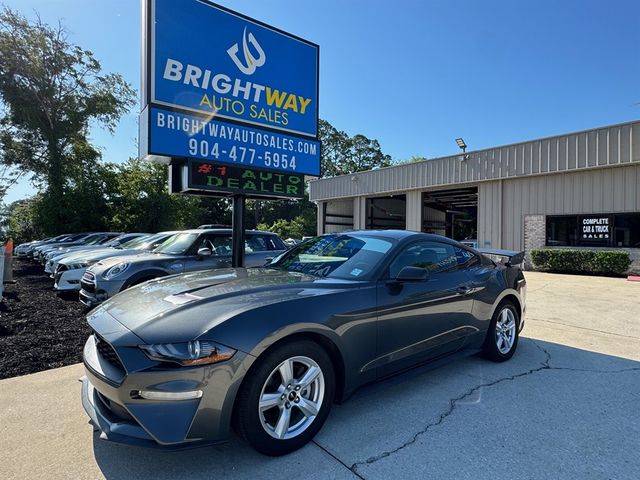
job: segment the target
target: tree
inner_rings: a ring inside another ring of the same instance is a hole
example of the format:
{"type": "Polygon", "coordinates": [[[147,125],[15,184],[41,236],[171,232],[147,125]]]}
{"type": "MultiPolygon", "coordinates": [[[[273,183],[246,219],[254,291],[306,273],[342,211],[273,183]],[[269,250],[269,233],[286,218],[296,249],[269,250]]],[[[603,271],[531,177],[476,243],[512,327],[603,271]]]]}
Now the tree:
{"type": "Polygon", "coordinates": [[[298,200],[260,201],[255,200],[247,202],[247,228],[258,228],[257,225],[261,223],[271,225],[280,220],[291,220],[298,217],[301,218],[303,229],[303,235],[311,235],[315,233],[316,229],[316,205],[308,200],[308,194],[305,192],[305,198],[298,200]]]}
{"type": "Polygon", "coordinates": [[[91,52],[69,42],[64,28],[60,25],[54,28],[45,24],[38,18],[34,22],[6,7],[0,14],[0,97],[3,113],[0,119],[0,164],[11,167],[19,172],[32,172],[35,184],[46,189],[43,200],[48,206],[49,221],[44,225],[45,233],[54,233],[68,229],[67,225],[72,219],[74,211],[63,208],[65,194],[71,183],[71,179],[89,164],[99,159],[99,152],[88,140],[89,125],[94,122],[113,132],[121,116],[127,112],[135,102],[135,90],[117,74],[102,74],[100,65],[91,52]]]}
{"type": "Polygon", "coordinates": [[[112,217],[110,223],[113,229],[120,231],[130,231],[151,232],[196,227],[195,223],[199,222],[203,214],[199,198],[170,194],[168,190],[166,166],[137,159],[130,159],[123,164],[115,166],[115,190],[112,200],[112,217]]]}
{"type": "MultiPolygon", "coordinates": [[[[20,178],[25,174],[10,165],[6,165],[0,164],[0,200],[1,202],[8,190],[10,188],[17,183],[20,178]]],[[[1,158],[1,152],[0,155],[1,158]]]]}
{"type": "Polygon", "coordinates": [[[323,177],[330,177],[390,166],[392,161],[390,156],[382,153],[379,142],[360,134],[350,137],[343,131],[338,130],[328,122],[321,119],[319,125],[319,132],[322,145],[322,153],[321,160],[323,177]]]}
{"type": "Polygon", "coordinates": [[[299,216],[291,220],[280,219],[276,221],[271,225],[263,223],[257,225],[258,230],[269,231],[276,233],[283,239],[291,238],[298,239],[302,238],[305,234],[304,219],[300,216],[299,216]]]}
{"type": "Polygon", "coordinates": [[[44,237],[43,233],[39,228],[36,216],[36,206],[42,200],[38,194],[30,198],[13,202],[6,207],[4,213],[3,228],[6,232],[5,236],[13,238],[16,245],[24,241],[44,237]]]}

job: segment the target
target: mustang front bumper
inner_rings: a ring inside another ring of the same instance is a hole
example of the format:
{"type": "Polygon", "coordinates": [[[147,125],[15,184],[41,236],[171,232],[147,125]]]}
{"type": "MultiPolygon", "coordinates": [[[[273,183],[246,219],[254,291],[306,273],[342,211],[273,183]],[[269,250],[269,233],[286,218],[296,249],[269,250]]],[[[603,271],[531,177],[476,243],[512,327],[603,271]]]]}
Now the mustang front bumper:
{"type": "Polygon", "coordinates": [[[100,438],[119,443],[173,449],[191,448],[227,440],[235,395],[242,379],[240,368],[247,356],[239,351],[228,361],[201,367],[165,367],[147,358],[137,346],[140,342],[135,335],[113,320],[100,323],[110,332],[99,338],[98,343],[103,342],[98,348],[95,334],[89,337],[83,352],[85,375],[82,379],[82,404],[93,423],[100,431],[100,438]],[[141,397],[137,392],[144,391],[167,392],[182,392],[195,390],[203,391],[201,398],[185,400],[149,400],[141,397]]]}

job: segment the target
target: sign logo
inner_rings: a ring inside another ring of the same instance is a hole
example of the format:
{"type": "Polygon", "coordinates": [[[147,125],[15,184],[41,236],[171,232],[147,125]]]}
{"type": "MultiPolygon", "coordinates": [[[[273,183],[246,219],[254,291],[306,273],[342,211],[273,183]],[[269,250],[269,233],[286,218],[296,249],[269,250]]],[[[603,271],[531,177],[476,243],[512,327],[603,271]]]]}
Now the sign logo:
{"type": "Polygon", "coordinates": [[[610,237],[610,216],[586,216],[582,218],[582,239],[588,241],[607,241],[610,237]]]}
{"type": "Polygon", "coordinates": [[[257,68],[263,66],[266,61],[266,55],[264,51],[253,34],[249,32],[247,37],[247,31],[245,26],[243,33],[242,44],[243,44],[244,64],[242,62],[238,57],[239,46],[237,42],[227,50],[227,53],[241,72],[247,75],[251,75],[255,72],[257,68]],[[248,44],[250,44],[254,47],[258,54],[257,58],[253,56],[253,54],[249,49],[248,44]]]}

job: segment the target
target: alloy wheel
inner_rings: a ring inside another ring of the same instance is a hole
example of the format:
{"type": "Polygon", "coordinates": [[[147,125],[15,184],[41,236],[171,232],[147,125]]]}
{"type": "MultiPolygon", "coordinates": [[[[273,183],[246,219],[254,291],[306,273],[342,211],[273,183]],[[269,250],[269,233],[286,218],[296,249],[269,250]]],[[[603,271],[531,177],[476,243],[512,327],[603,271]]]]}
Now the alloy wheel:
{"type": "Polygon", "coordinates": [[[504,355],[508,353],[513,346],[516,336],[516,323],[515,316],[511,309],[504,307],[500,313],[497,319],[495,331],[495,335],[496,345],[500,353],[504,355]]]}
{"type": "Polygon", "coordinates": [[[274,438],[282,440],[293,438],[305,431],[313,422],[318,414],[323,403],[325,390],[325,381],[323,373],[319,365],[313,359],[303,356],[296,356],[287,359],[278,365],[271,373],[262,387],[258,406],[260,422],[264,430],[274,438]]]}

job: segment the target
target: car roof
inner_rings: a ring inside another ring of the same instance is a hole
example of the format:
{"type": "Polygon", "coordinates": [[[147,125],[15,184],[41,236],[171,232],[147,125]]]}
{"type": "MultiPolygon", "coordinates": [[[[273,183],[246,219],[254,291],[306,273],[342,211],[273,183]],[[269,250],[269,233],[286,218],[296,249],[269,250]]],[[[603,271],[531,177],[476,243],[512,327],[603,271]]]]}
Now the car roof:
{"type": "Polygon", "coordinates": [[[449,243],[457,243],[456,241],[441,235],[418,232],[412,231],[388,229],[390,230],[359,230],[339,232],[334,233],[338,235],[341,233],[345,234],[365,236],[390,239],[398,241],[412,237],[438,241],[443,241],[449,243]]]}
{"type": "MultiPolygon", "coordinates": [[[[192,229],[184,230],[177,233],[219,233],[232,235],[232,229],[226,228],[216,228],[214,229],[192,229]]],[[[258,234],[271,235],[275,236],[276,234],[272,232],[268,232],[255,230],[245,230],[245,234],[258,234]]]]}
{"type": "Polygon", "coordinates": [[[400,240],[414,235],[423,235],[418,232],[409,231],[405,230],[350,230],[352,231],[337,232],[336,234],[344,233],[345,234],[365,236],[373,236],[381,238],[387,238],[396,240],[400,240]]]}

